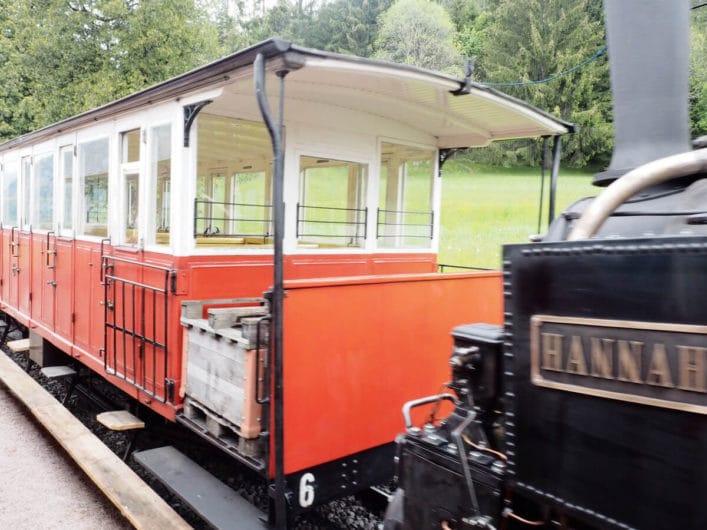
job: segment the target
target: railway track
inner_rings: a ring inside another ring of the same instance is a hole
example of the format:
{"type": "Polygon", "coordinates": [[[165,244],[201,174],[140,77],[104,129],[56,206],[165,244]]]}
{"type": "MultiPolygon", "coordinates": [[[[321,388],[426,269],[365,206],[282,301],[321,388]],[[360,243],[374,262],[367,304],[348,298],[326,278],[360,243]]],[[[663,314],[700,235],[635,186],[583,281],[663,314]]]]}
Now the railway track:
{"type": "MultiPolygon", "coordinates": [[[[65,408],[61,403],[67,392],[66,384],[43,376],[37,366],[32,364],[25,370],[26,359],[23,353],[0,353],[0,378],[12,393],[52,435],[78,465],[135,528],[211,528],[208,524],[184,502],[143,469],[131,456],[124,464],[121,459],[129,439],[125,433],[109,431],[95,419],[100,410],[95,402],[111,402],[121,408],[129,405],[127,397],[97,378],[92,382],[90,392],[85,387],[82,393],[73,393],[65,408]],[[86,393],[94,395],[92,400],[86,399],[86,393]]],[[[145,409],[139,412],[148,427],[136,439],[135,450],[142,451],[168,444],[174,446],[250,502],[264,510],[267,505],[267,488],[260,478],[248,470],[223,457],[219,451],[192,435],[145,409]]],[[[300,530],[331,529],[376,529],[380,521],[380,511],[384,505],[378,493],[359,498],[351,497],[329,503],[297,517],[291,527],[300,530]]]]}

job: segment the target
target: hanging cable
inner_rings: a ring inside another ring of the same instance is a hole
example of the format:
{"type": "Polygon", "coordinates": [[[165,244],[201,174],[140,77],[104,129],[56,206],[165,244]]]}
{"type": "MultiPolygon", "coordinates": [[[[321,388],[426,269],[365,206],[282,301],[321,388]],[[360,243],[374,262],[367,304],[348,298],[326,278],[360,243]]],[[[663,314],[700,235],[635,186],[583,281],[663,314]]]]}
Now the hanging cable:
{"type": "Polygon", "coordinates": [[[573,67],[546,78],[540,80],[517,82],[479,82],[482,86],[497,87],[524,86],[548,83],[554,80],[574,72],[580,69],[593,61],[597,60],[605,54],[607,50],[607,46],[604,46],[588,58],[573,67]]]}
{"type": "MultiPolygon", "coordinates": [[[[604,46],[587,59],[572,67],[546,78],[538,80],[517,82],[479,82],[482,86],[497,87],[524,86],[548,83],[554,80],[574,72],[605,55],[608,47],[604,46]]],[[[691,6],[691,10],[695,10],[707,6],[707,2],[702,3],[691,6]]]]}

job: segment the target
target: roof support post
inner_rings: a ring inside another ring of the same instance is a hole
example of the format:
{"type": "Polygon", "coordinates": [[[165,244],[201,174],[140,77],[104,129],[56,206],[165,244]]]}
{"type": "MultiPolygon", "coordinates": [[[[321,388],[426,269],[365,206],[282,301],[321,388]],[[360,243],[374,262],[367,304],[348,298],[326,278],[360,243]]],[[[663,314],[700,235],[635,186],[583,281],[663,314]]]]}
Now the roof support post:
{"type": "Polygon", "coordinates": [[[274,374],[274,386],[273,390],[274,404],[274,483],[274,521],[270,518],[276,529],[286,529],[287,522],[286,486],[284,468],[284,413],[283,390],[283,309],[284,287],[283,245],[284,229],[284,156],[282,140],[282,133],[284,106],[284,78],[290,70],[284,69],[275,72],[280,81],[279,92],[279,115],[276,122],[270,110],[265,89],[265,57],[259,52],[254,62],[255,91],[260,111],[271,138],[273,153],[273,192],[274,256],[274,280],[271,305],[273,330],[271,346],[274,374]]]}
{"type": "Polygon", "coordinates": [[[190,143],[190,133],[191,127],[198,114],[204,107],[212,102],[212,100],[207,100],[192,104],[183,106],[184,114],[184,147],[189,147],[190,143]]]}
{"type": "Polygon", "coordinates": [[[556,193],[557,189],[557,181],[560,167],[561,151],[561,136],[554,136],[553,141],[553,155],[550,183],[549,214],[548,223],[551,224],[555,216],[556,193]]]}

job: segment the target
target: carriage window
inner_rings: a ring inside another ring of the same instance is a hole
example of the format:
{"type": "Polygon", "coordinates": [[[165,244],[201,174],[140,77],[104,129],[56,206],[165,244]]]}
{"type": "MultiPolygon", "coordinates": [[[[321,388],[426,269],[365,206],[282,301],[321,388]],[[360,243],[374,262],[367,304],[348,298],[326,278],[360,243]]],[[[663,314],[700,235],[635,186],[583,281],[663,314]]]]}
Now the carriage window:
{"type": "Polygon", "coordinates": [[[18,182],[18,174],[16,164],[5,164],[3,179],[3,184],[2,188],[3,194],[2,198],[3,212],[2,223],[9,227],[16,226],[18,221],[17,210],[17,202],[18,196],[17,192],[18,182]]]}
{"type": "Polygon", "coordinates": [[[109,151],[107,138],[85,143],[79,145],[79,176],[82,192],[83,202],[81,212],[82,234],[105,237],[107,236],[108,193],[108,168],[109,164],[108,155],[109,151]]]}
{"type": "Polygon", "coordinates": [[[72,215],[73,181],[73,146],[62,147],[60,154],[60,175],[62,190],[62,209],[61,220],[62,228],[69,230],[73,228],[72,215]]]}
{"type": "Polygon", "coordinates": [[[24,227],[29,225],[30,221],[29,214],[31,188],[31,161],[30,157],[23,157],[21,160],[21,176],[20,174],[21,182],[22,206],[21,212],[20,212],[22,220],[21,225],[24,227]]]}
{"type": "Polygon", "coordinates": [[[123,233],[123,239],[122,243],[134,245],[138,242],[139,187],[140,176],[139,171],[141,136],[141,129],[135,129],[121,133],[121,173],[122,183],[123,233]]]}
{"type": "Polygon", "coordinates": [[[432,193],[435,151],[389,143],[382,143],[381,173],[379,203],[377,218],[377,234],[378,246],[384,248],[429,248],[432,240],[433,220],[432,193]]]}
{"type": "Polygon", "coordinates": [[[194,235],[198,246],[256,244],[271,245],[271,175],[270,168],[272,155],[269,136],[264,124],[207,114],[203,114],[198,117],[197,168],[198,173],[194,221],[194,235]]]}
{"type": "Polygon", "coordinates": [[[298,245],[302,248],[318,248],[348,246],[358,247],[363,246],[365,239],[367,210],[364,206],[365,200],[368,168],[366,164],[330,159],[300,156],[300,198],[297,208],[297,233],[298,245]]]}
{"type": "Polygon", "coordinates": [[[157,244],[170,245],[170,207],[171,185],[171,129],[169,125],[152,128],[152,138],[150,164],[150,173],[154,196],[155,197],[153,226],[154,240],[157,244]]]}
{"type": "Polygon", "coordinates": [[[32,225],[45,230],[51,230],[53,221],[53,193],[54,171],[54,157],[51,155],[34,158],[34,179],[32,187],[32,225]]]}

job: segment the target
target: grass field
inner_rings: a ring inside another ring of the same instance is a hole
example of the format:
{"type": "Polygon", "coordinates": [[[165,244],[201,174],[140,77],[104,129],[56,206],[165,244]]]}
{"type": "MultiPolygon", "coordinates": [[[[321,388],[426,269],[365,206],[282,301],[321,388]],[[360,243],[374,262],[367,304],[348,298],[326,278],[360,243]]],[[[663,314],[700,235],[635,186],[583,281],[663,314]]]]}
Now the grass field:
{"type": "MultiPolygon", "coordinates": [[[[506,168],[486,167],[462,161],[451,160],[445,165],[442,181],[442,210],[439,263],[495,268],[499,268],[501,264],[501,244],[529,242],[529,235],[546,232],[547,227],[547,215],[549,176],[546,171],[546,191],[541,227],[538,231],[538,212],[540,192],[540,168],[506,168]]],[[[570,171],[562,169],[559,176],[556,215],[578,198],[596,195],[598,189],[590,185],[593,172],[570,171]]]]}

